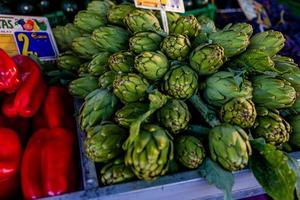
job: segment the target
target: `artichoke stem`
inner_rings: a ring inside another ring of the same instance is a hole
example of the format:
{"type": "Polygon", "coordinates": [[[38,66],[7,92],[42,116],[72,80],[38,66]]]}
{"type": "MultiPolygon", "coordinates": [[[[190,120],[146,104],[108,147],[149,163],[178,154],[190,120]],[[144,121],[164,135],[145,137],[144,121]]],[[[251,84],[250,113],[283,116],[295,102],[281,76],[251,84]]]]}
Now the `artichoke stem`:
{"type": "Polygon", "coordinates": [[[187,131],[188,131],[198,136],[207,136],[209,132],[210,128],[200,125],[189,125],[187,131]]]}

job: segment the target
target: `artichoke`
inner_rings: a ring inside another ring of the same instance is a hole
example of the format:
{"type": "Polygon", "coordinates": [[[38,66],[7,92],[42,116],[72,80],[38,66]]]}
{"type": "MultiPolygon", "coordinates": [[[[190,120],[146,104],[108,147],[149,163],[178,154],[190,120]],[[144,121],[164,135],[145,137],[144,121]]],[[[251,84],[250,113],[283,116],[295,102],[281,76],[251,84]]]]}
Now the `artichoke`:
{"type": "Polygon", "coordinates": [[[250,128],[254,125],[255,121],[257,115],[254,103],[249,99],[246,99],[242,97],[238,97],[240,98],[235,98],[228,102],[224,105],[222,107],[220,114],[222,121],[235,125],[237,125],[243,128],[250,128]]]}
{"type": "Polygon", "coordinates": [[[247,166],[249,158],[252,153],[252,150],[250,145],[248,136],[244,130],[238,126],[234,126],[226,123],[215,127],[210,130],[209,135],[209,148],[211,156],[213,160],[218,162],[226,169],[230,171],[240,170],[247,166]]]}
{"type": "MultiPolygon", "coordinates": [[[[129,128],[132,122],[135,121],[141,115],[148,111],[149,107],[147,104],[145,104],[138,102],[134,102],[136,103],[131,103],[127,104],[115,113],[115,121],[121,126],[125,126],[123,127],[129,128]]],[[[146,121],[146,123],[150,121],[148,118],[146,121]]]]}
{"type": "Polygon", "coordinates": [[[124,19],[131,11],[135,9],[131,4],[119,4],[121,5],[116,5],[111,8],[108,12],[107,16],[109,23],[118,25],[122,26],[126,25],[124,23],[124,19]]]}
{"type": "Polygon", "coordinates": [[[161,51],[165,53],[170,59],[182,61],[186,59],[188,55],[191,48],[191,45],[189,40],[186,36],[175,34],[173,34],[168,36],[162,41],[161,46],[161,51]]]}
{"type": "Polygon", "coordinates": [[[252,133],[254,137],[263,137],[266,141],[268,143],[275,145],[280,145],[288,141],[289,140],[289,136],[291,132],[291,128],[288,122],[285,121],[279,114],[279,112],[273,112],[263,109],[263,112],[258,109],[258,115],[252,133]]]}
{"type": "Polygon", "coordinates": [[[94,31],[91,38],[92,38],[93,42],[103,51],[105,51],[113,53],[123,50],[127,49],[128,46],[129,34],[127,31],[120,27],[114,26],[108,26],[104,27],[100,27],[99,29],[94,30],[94,31]]]}
{"type": "Polygon", "coordinates": [[[281,32],[275,31],[270,30],[270,31],[261,32],[256,34],[251,38],[249,47],[247,48],[252,49],[260,50],[264,52],[269,56],[273,56],[276,54],[284,47],[285,41],[283,34],[281,32]]]}
{"type": "Polygon", "coordinates": [[[246,23],[237,23],[233,24],[229,24],[225,26],[223,30],[226,31],[226,30],[230,30],[238,32],[241,32],[247,34],[249,38],[250,38],[253,32],[253,28],[250,24],[246,23]]]}
{"type": "Polygon", "coordinates": [[[136,70],[140,73],[146,78],[150,80],[157,80],[162,78],[169,68],[169,65],[167,57],[162,53],[158,51],[159,52],[154,52],[146,51],[142,53],[135,57],[134,66],[136,70]]]}
{"type": "Polygon", "coordinates": [[[108,12],[113,5],[114,7],[114,3],[109,0],[100,1],[94,0],[89,3],[88,3],[87,7],[87,11],[89,12],[93,12],[98,14],[99,15],[100,15],[105,18],[106,18],[106,17],[108,13],[108,12]]]}
{"type": "Polygon", "coordinates": [[[300,94],[298,93],[297,93],[295,102],[294,103],[292,107],[291,108],[292,110],[298,114],[300,114],[300,94]]]}
{"type": "Polygon", "coordinates": [[[173,144],[172,140],[167,131],[156,125],[148,124],[144,125],[139,134],[132,144],[129,147],[126,153],[125,160],[125,164],[130,167],[136,176],[141,179],[148,180],[152,180],[158,177],[164,175],[168,171],[169,167],[169,163],[173,158],[173,144]]]}
{"type": "Polygon", "coordinates": [[[191,118],[191,115],[189,111],[188,107],[184,101],[173,99],[172,99],[167,102],[167,104],[162,107],[157,113],[157,117],[159,122],[167,129],[173,134],[177,134],[181,132],[186,129],[191,118]]]}
{"type": "Polygon", "coordinates": [[[92,127],[96,125],[101,123],[103,121],[110,119],[115,111],[117,110],[118,100],[116,96],[105,89],[96,89],[87,96],[86,97],[84,102],[80,110],[80,114],[79,118],[80,124],[82,130],[87,130],[92,127]]]}
{"type": "Polygon", "coordinates": [[[251,99],[252,97],[252,93],[253,89],[251,85],[251,82],[245,79],[240,80],[242,81],[237,80],[237,78],[233,72],[228,72],[222,71],[214,74],[207,79],[206,82],[204,90],[204,96],[208,103],[215,106],[220,107],[226,103],[234,98],[239,97],[243,97],[247,99],[251,99]]]}
{"type": "Polygon", "coordinates": [[[278,109],[290,107],[293,105],[296,99],[296,92],[294,88],[292,87],[290,83],[285,80],[280,78],[276,78],[272,76],[264,75],[258,75],[260,76],[255,76],[252,81],[253,85],[253,99],[254,103],[258,106],[265,107],[269,109],[278,109]]]}
{"type": "Polygon", "coordinates": [[[201,15],[197,17],[197,19],[201,27],[201,32],[206,33],[216,32],[216,27],[214,21],[212,20],[208,17],[204,15],[201,15]]]}
{"type": "Polygon", "coordinates": [[[67,50],[71,48],[72,42],[75,38],[80,37],[82,34],[81,30],[79,29],[71,23],[69,23],[64,26],[58,26],[52,29],[53,34],[57,45],[58,45],[59,50],[63,51],[67,50]]]}
{"type": "Polygon", "coordinates": [[[165,75],[163,79],[163,83],[162,87],[165,93],[174,98],[185,100],[183,99],[188,99],[197,91],[198,85],[198,79],[197,75],[191,68],[186,65],[182,65],[178,64],[178,65],[173,66],[165,75]]]}
{"type": "Polygon", "coordinates": [[[298,149],[300,148],[300,115],[296,115],[298,116],[295,116],[289,121],[292,128],[292,132],[290,136],[289,144],[290,144],[294,147],[298,149]]]}
{"type": "Polygon", "coordinates": [[[84,62],[86,63],[82,63],[79,67],[77,71],[79,76],[81,77],[84,76],[88,75],[88,66],[90,62],[84,62]]]}
{"type": "Polygon", "coordinates": [[[131,169],[125,165],[124,160],[123,158],[118,158],[108,163],[101,168],[100,175],[100,179],[102,184],[105,185],[109,185],[124,182],[129,181],[135,178],[135,176],[131,169]]]}
{"type": "Polygon", "coordinates": [[[212,41],[212,42],[221,46],[224,48],[225,56],[227,57],[231,57],[239,54],[246,50],[250,42],[249,43],[249,38],[247,34],[242,32],[237,32],[232,30],[228,30],[226,31],[220,31],[211,33],[208,35],[208,39],[212,41]]]}
{"type": "Polygon", "coordinates": [[[79,28],[83,30],[88,33],[92,33],[94,30],[95,29],[105,25],[107,22],[107,20],[105,16],[102,16],[97,13],[93,12],[85,11],[79,11],[76,15],[74,19],[74,25],[79,28]]]}
{"type": "Polygon", "coordinates": [[[147,80],[136,74],[130,73],[129,74],[117,76],[113,83],[113,91],[116,96],[121,99],[122,102],[128,103],[138,101],[142,99],[146,94],[149,84],[147,80]]]}
{"type": "Polygon", "coordinates": [[[212,74],[218,71],[218,70],[223,64],[225,60],[224,50],[221,46],[214,44],[206,44],[204,45],[199,46],[195,49],[194,49],[190,55],[189,59],[191,67],[200,75],[207,75],[212,74]]]}
{"type": "Polygon", "coordinates": [[[67,51],[59,55],[57,62],[57,64],[58,68],[72,72],[76,72],[80,66],[84,61],[83,59],[79,58],[71,51],[67,51]]]}
{"type": "MultiPolygon", "coordinates": [[[[175,22],[179,19],[180,15],[178,13],[172,12],[166,12],[168,24],[169,27],[175,22]]],[[[163,23],[161,19],[161,12],[159,11],[155,11],[155,15],[160,22],[161,26],[163,26],[163,23]]]]}
{"type": "Polygon", "coordinates": [[[198,35],[201,28],[201,26],[198,21],[197,18],[192,15],[188,15],[190,16],[180,16],[177,21],[171,24],[170,28],[170,32],[173,33],[177,34],[184,35],[188,36],[189,38],[193,38],[197,36],[198,35]]]}
{"type": "Polygon", "coordinates": [[[195,169],[199,167],[202,163],[205,157],[205,150],[200,140],[193,136],[182,136],[177,140],[175,142],[175,158],[182,164],[186,167],[191,169],[195,169]]]}
{"type": "Polygon", "coordinates": [[[109,89],[112,88],[113,82],[115,79],[117,75],[117,73],[113,71],[110,71],[106,72],[100,76],[98,81],[99,87],[104,89],[107,88],[109,89]]]}
{"type": "Polygon", "coordinates": [[[89,64],[88,66],[88,70],[89,74],[95,76],[99,76],[108,71],[108,66],[107,68],[108,63],[108,59],[110,55],[110,53],[106,52],[99,52],[101,53],[97,54],[89,64]]]}
{"type": "Polygon", "coordinates": [[[93,43],[90,36],[82,36],[84,37],[79,37],[74,39],[72,43],[72,50],[80,57],[86,59],[92,59],[94,55],[98,54],[100,51],[98,47],[93,43]]]}
{"type": "Polygon", "coordinates": [[[130,38],[129,43],[129,49],[135,53],[137,54],[141,53],[145,51],[154,51],[159,50],[161,41],[162,41],[162,37],[158,34],[153,32],[141,32],[134,35],[134,36],[130,38]]]}
{"type": "Polygon", "coordinates": [[[132,71],[134,63],[134,55],[130,52],[124,51],[120,51],[122,52],[118,52],[110,56],[108,60],[108,64],[111,70],[115,71],[116,72],[120,72],[127,73],[132,71]]]}
{"type": "Polygon", "coordinates": [[[69,85],[69,93],[73,96],[80,98],[84,98],[90,93],[98,88],[98,83],[97,78],[96,78],[92,76],[86,76],[79,78],[72,81],[69,85]]]}
{"type": "Polygon", "coordinates": [[[124,22],[127,26],[131,32],[135,33],[140,32],[152,31],[161,34],[163,34],[163,31],[158,20],[155,16],[151,11],[145,10],[134,9],[124,18],[124,22]]]}
{"type": "Polygon", "coordinates": [[[112,123],[108,122],[107,122],[100,125],[90,128],[87,132],[87,137],[85,141],[84,142],[84,149],[86,154],[89,159],[95,162],[103,162],[105,163],[115,158],[121,154],[123,152],[122,147],[123,142],[126,140],[128,134],[125,129],[122,128],[112,123]]]}

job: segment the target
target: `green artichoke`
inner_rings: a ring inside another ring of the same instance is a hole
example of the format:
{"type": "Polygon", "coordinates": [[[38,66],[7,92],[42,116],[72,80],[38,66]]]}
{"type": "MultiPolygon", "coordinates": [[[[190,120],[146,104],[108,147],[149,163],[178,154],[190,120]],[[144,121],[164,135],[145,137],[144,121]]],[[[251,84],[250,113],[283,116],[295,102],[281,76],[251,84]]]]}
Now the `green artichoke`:
{"type": "Polygon", "coordinates": [[[292,87],[290,83],[285,80],[280,78],[276,78],[272,76],[264,75],[258,75],[260,76],[255,76],[252,81],[253,85],[253,99],[254,103],[258,106],[265,107],[269,109],[278,109],[291,107],[294,103],[296,99],[296,92],[294,88],[292,87]]]}
{"type": "Polygon", "coordinates": [[[249,47],[247,48],[252,49],[254,49],[263,51],[269,56],[273,56],[276,54],[284,47],[285,41],[283,34],[281,32],[275,31],[270,30],[270,31],[261,32],[256,34],[251,38],[249,47]]]}
{"type": "Polygon", "coordinates": [[[197,75],[191,68],[186,65],[182,65],[178,64],[178,65],[173,66],[165,75],[163,79],[163,83],[162,87],[165,93],[168,95],[177,99],[181,99],[183,100],[188,99],[197,91],[198,87],[198,79],[197,75]]]}
{"type": "Polygon", "coordinates": [[[167,129],[173,134],[177,134],[181,132],[186,129],[191,118],[191,115],[189,111],[188,107],[184,101],[173,99],[172,99],[167,102],[167,104],[162,107],[157,113],[157,117],[159,122],[167,129]]]}
{"type": "Polygon", "coordinates": [[[175,142],[175,158],[182,164],[186,167],[191,169],[195,169],[199,167],[202,163],[205,157],[205,150],[200,140],[193,136],[182,136],[177,140],[175,142]]]}
{"type": "Polygon", "coordinates": [[[130,167],[136,176],[141,179],[148,180],[152,180],[158,177],[164,175],[168,171],[169,167],[169,163],[173,158],[173,144],[172,140],[167,131],[156,125],[148,124],[144,125],[139,134],[132,144],[129,147],[126,153],[125,160],[125,164],[130,167]]]}
{"type": "Polygon", "coordinates": [[[291,108],[292,110],[298,114],[300,114],[300,93],[297,93],[295,102],[294,103],[292,107],[291,108]]]}
{"type": "Polygon", "coordinates": [[[292,132],[290,136],[289,143],[290,144],[294,147],[298,149],[300,148],[300,115],[296,115],[298,116],[295,116],[289,121],[292,128],[292,132]]]}
{"type": "Polygon", "coordinates": [[[106,52],[101,52],[95,56],[89,64],[88,66],[88,70],[89,74],[95,76],[99,76],[108,71],[108,59],[110,55],[110,53],[106,52]]]}
{"type": "MultiPolygon", "coordinates": [[[[168,24],[169,27],[175,22],[179,19],[180,15],[178,13],[172,12],[166,12],[168,24]]],[[[155,10],[155,15],[160,22],[161,26],[163,26],[163,24],[161,18],[161,13],[158,9],[156,12],[155,10]]]]}
{"type": "Polygon", "coordinates": [[[200,46],[199,46],[195,49],[194,49],[190,55],[189,59],[191,67],[200,75],[207,75],[212,74],[218,71],[218,70],[223,64],[225,60],[224,50],[221,46],[214,44],[205,44],[200,46]]]}
{"type": "Polygon", "coordinates": [[[100,27],[99,29],[94,30],[94,31],[91,38],[92,38],[93,42],[103,51],[105,51],[113,53],[123,50],[127,49],[128,46],[129,34],[126,30],[120,27],[114,26],[108,26],[104,27],[100,27]]]}
{"type": "Polygon", "coordinates": [[[113,71],[109,71],[107,72],[106,72],[100,76],[98,81],[99,87],[105,89],[105,88],[109,89],[112,88],[113,84],[113,82],[115,79],[117,75],[117,73],[113,71]]]}
{"type": "Polygon", "coordinates": [[[127,26],[131,32],[135,33],[140,32],[152,31],[157,33],[162,34],[164,33],[157,18],[155,16],[151,11],[147,10],[134,9],[124,18],[124,22],[127,26]]]}
{"type": "Polygon", "coordinates": [[[134,66],[136,70],[149,80],[157,80],[162,78],[169,68],[169,65],[167,57],[161,52],[157,51],[158,52],[154,52],[146,51],[142,53],[135,57],[134,66]]]}
{"type": "Polygon", "coordinates": [[[145,51],[154,51],[159,50],[161,41],[162,41],[162,37],[158,34],[153,32],[141,32],[134,35],[134,36],[130,38],[129,43],[129,49],[135,53],[137,54],[141,53],[145,51]]]}
{"type": "Polygon", "coordinates": [[[197,19],[201,27],[201,32],[207,33],[216,32],[216,27],[214,21],[212,20],[208,17],[204,15],[201,15],[197,17],[197,19]]]}
{"type": "Polygon", "coordinates": [[[257,115],[254,103],[249,99],[244,98],[242,97],[238,97],[240,98],[235,98],[228,102],[224,105],[222,107],[220,114],[222,121],[235,125],[237,125],[243,128],[250,128],[254,125],[255,121],[257,115]]]}
{"type": "Polygon", "coordinates": [[[124,19],[131,11],[135,9],[135,7],[130,4],[119,4],[121,5],[116,5],[111,8],[108,12],[107,16],[109,23],[118,25],[122,26],[126,25],[124,23],[124,19]]]}
{"type": "Polygon", "coordinates": [[[82,36],[84,37],[79,37],[74,39],[72,43],[72,50],[80,57],[86,59],[92,59],[94,55],[95,55],[101,52],[100,51],[98,47],[93,43],[90,36],[82,36]]]}
{"type": "Polygon", "coordinates": [[[209,135],[209,148],[211,156],[213,160],[218,162],[226,169],[230,171],[240,170],[246,167],[248,163],[249,158],[252,153],[252,150],[250,145],[248,136],[244,130],[238,126],[234,126],[226,123],[215,127],[210,130],[209,135]]]}
{"type": "Polygon", "coordinates": [[[113,91],[116,96],[123,102],[129,103],[141,100],[146,95],[149,84],[147,80],[136,74],[130,73],[129,74],[121,75],[117,76],[113,83],[113,91]]]}
{"type": "Polygon", "coordinates": [[[253,28],[250,24],[246,23],[236,23],[234,24],[229,24],[225,26],[223,30],[225,31],[230,30],[238,32],[241,32],[247,34],[249,38],[250,38],[253,32],[253,28]]]}
{"type": "Polygon", "coordinates": [[[243,97],[247,99],[251,99],[252,97],[252,93],[253,89],[251,85],[251,82],[247,80],[240,77],[237,77],[242,79],[237,81],[237,78],[233,72],[229,72],[221,71],[214,74],[207,79],[206,82],[204,90],[204,96],[207,102],[212,105],[219,107],[220,107],[226,103],[234,98],[239,97],[243,97]]]}
{"type": "Polygon", "coordinates": [[[87,11],[90,12],[92,12],[97,13],[97,14],[102,16],[102,17],[106,18],[107,15],[111,7],[114,6],[114,3],[109,0],[100,1],[96,0],[94,0],[89,3],[88,3],[87,7],[87,11]]]}
{"type": "Polygon", "coordinates": [[[275,145],[280,145],[288,141],[289,140],[289,136],[291,132],[291,128],[288,122],[285,121],[279,114],[279,112],[276,113],[263,109],[265,111],[261,112],[258,108],[258,114],[255,125],[254,124],[254,129],[252,132],[253,136],[257,138],[259,137],[263,137],[266,141],[268,143],[275,145]]]}
{"type": "Polygon", "coordinates": [[[220,31],[211,33],[208,35],[208,39],[214,43],[219,45],[223,47],[224,48],[225,56],[227,57],[231,57],[239,54],[246,50],[250,42],[249,43],[249,38],[247,34],[242,32],[237,32],[232,30],[228,30],[226,31],[220,31]]]}
{"type": "Polygon", "coordinates": [[[82,130],[87,130],[94,126],[99,124],[103,121],[110,119],[115,111],[117,110],[118,100],[115,95],[109,92],[108,90],[104,89],[96,89],[87,96],[86,97],[84,102],[80,110],[80,114],[79,118],[80,124],[82,130]]]}
{"type": "MultiPolygon", "coordinates": [[[[131,103],[127,104],[115,113],[115,121],[121,126],[125,126],[123,127],[129,128],[132,122],[134,121],[141,115],[148,111],[149,107],[147,104],[145,104],[138,102],[134,102],[136,103],[131,103]]],[[[146,119],[146,123],[150,121],[149,118],[147,121],[146,119]]]]}
{"type": "Polygon", "coordinates": [[[192,15],[188,15],[190,16],[180,16],[177,21],[171,24],[170,29],[170,33],[180,34],[181,35],[185,35],[189,37],[189,38],[193,38],[197,36],[199,34],[201,27],[200,23],[198,22],[197,18],[192,15]]]}
{"type": "Polygon", "coordinates": [[[89,159],[95,162],[103,162],[105,163],[115,158],[120,155],[123,151],[122,146],[123,143],[126,139],[128,134],[126,130],[112,123],[108,122],[91,128],[87,131],[87,137],[84,143],[85,154],[86,154],[89,159]]]}
{"type": "Polygon", "coordinates": [[[134,64],[134,56],[131,52],[125,51],[120,51],[110,56],[108,60],[108,64],[111,70],[115,71],[116,72],[120,72],[127,73],[132,71],[134,64]]]}
{"type": "Polygon", "coordinates": [[[79,67],[77,71],[79,76],[81,77],[84,76],[88,75],[88,66],[90,62],[86,62],[82,63],[79,67]]]}
{"type": "Polygon", "coordinates": [[[69,93],[73,96],[80,98],[84,98],[90,93],[98,88],[98,83],[97,78],[96,78],[92,76],[86,76],[79,78],[72,81],[69,85],[69,93]]]}
{"type": "Polygon", "coordinates": [[[57,62],[57,64],[58,68],[72,72],[76,72],[80,66],[84,61],[84,60],[78,57],[71,51],[67,51],[59,55],[57,62]]]}
{"type": "Polygon", "coordinates": [[[59,50],[63,51],[68,50],[71,48],[72,42],[75,38],[80,37],[82,34],[81,30],[77,28],[74,24],[70,23],[69,23],[64,26],[58,26],[53,29],[52,30],[56,43],[58,46],[59,50]]]}
{"type": "Polygon", "coordinates": [[[186,59],[187,58],[191,48],[191,45],[189,40],[186,36],[175,34],[171,34],[164,39],[161,44],[161,51],[165,53],[170,59],[182,61],[186,59]]]}
{"type": "Polygon", "coordinates": [[[100,179],[102,184],[105,185],[109,185],[124,182],[129,181],[135,178],[135,176],[131,169],[125,165],[124,160],[123,158],[118,158],[108,163],[101,168],[100,175],[100,179]]]}
{"type": "Polygon", "coordinates": [[[85,11],[79,11],[76,15],[74,19],[74,25],[79,28],[83,30],[88,33],[92,33],[94,30],[95,29],[105,25],[107,22],[107,20],[105,16],[102,16],[97,13],[93,12],[85,11]]]}

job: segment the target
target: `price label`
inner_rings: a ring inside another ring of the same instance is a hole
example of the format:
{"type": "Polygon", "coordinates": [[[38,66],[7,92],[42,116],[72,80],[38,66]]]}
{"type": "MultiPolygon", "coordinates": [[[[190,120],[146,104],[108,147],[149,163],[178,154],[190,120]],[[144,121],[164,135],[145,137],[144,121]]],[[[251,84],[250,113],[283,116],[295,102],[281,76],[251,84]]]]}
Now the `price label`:
{"type": "Polygon", "coordinates": [[[135,6],[139,8],[155,10],[162,10],[162,9],[166,11],[183,13],[185,12],[183,0],[135,0],[135,6]]]}

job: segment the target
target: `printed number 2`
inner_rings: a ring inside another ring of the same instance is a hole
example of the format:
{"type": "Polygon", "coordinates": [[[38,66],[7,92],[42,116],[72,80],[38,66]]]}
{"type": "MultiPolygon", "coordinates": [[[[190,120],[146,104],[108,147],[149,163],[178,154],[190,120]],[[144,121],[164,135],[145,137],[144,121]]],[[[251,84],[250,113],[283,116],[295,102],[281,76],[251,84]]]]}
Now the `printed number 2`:
{"type": "Polygon", "coordinates": [[[37,53],[32,51],[30,51],[28,50],[29,46],[29,38],[27,37],[28,36],[22,33],[20,33],[19,35],[18,33],[18,38],[17,38],[19,42],[23,42],[24,43],[23,45],[23,49],[21,53],[21,54],[26,56],[31,55],[37,55],[37,53]]]}

